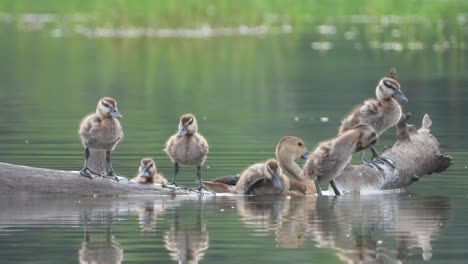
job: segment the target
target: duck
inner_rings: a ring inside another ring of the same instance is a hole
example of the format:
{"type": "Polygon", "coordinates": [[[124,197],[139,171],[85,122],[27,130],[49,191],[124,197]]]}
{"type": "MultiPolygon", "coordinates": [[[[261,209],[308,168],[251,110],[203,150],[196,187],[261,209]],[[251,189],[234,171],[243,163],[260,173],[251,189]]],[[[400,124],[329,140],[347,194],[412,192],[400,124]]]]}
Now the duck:
{"type": "Polygon", "coordinates": [[[377,136],[372,127],[366,124],[357,124],[354,128],[343,133],[330,140],[320,143],[313,152],[303,166],[304,176],[314,180],[318,196],[322,195],[320,184],[322,182],[329,182],[335,194],[340,196],[340,192],[336,186],[334,179],[339,176],[342,171],[349,163],[354,152],[360,151],[374,145],[377,141],[377,136]]]}
{"type": "MultiPolygon", "coordinates": [[[[310,153],[302,139],[294,136],[286,136],[281,138],[276,147],[275,152],[276,159],[283,171],[290,175],[292,179],[289,179],[290,185],[288,193],[283,193],[286,195],[294,195],[315,194],[316,192],[314,183],[309,179],[304,179],[303,175],[303,171],[300,166],[296,162],[296,160],[301,159],[307,160],[310,155],[310,153]]],[[[204,181],[204,184],[211,190],[217,193],[235,193],[236,191],[235,187],[241,176],[239,175],[229,175],[216,178],[211,181],[204,181]]]]}
{"type": "Polygon", "coordinates": [[[203,186],[202,179],[202,167],[207,157],[209,151],[209,147],[206,140],[198,131],[197,119],[193,113],[187,113],[189,114],[184,114],[179,118],[178,132],[170,137],[167,141],[164,150],[174,164],[174,173],[171,181],[166,187],[179,188],[176,183],[176,179],[180,166],[196,166],[197,177],[199,181],[199,186],[196,190],[202,193],[209,191],[203,186]]]}
{"type": "Polygon", "coordinates": [[[106,176],[113,176],[117,181],[118,178],[112,166],[111,159],[111,153],[122,139],[124,136],[123,130],[119,121],[122,117],[117,108],[117,101],[110,97],[103,97],[98,102],[96,112],[85,116],[80,123],[79,128],[79,134],[81,142],[85,149],[84,158],[84,164],[83,169],[78,173],[82,176],[92,178],[92,172],[88,167],[88,161],[90,154],[90,149],[105,150],[106,152],[106,162],[109,170],[106,176]]]}
{"type": "Polygon", "coordinates": [[[166,178],[162,175],[157,172],[157,168],[155,163],[153,159],[149,158],[143,158],[140,162],[140,164],[137,176],[132,180],[135,182],[143,184],[166,184],[167,182],[166,178]]]}
{"type": "Polygon", "coordinates": [[[258,163],[250,166],[241,174],[240,178],[235,187],[235,193],[247,195],[270,195],[285,194],[289,190],[290,184],[289,179],[283,173],[278,160],[271,159],[262,163],[258,163]]]}
{"type": "MultiPolygon", "coordinates": [[[[396,78],[396,69],[392,67],[387,76],[380,79],[375,90],[376,95],[376,99],[368,99],[361,104],[356,106],[352,112],[342,120],[341,125],[337,134],[341,135],[352,129],[359,124],[366,124],[372,127],[376,134],[379,136],[388,129],[396,125],[402,116],[402,109],[399,102],[407,104],[408,100],[405,95],[401,92],[400,85],[396,78]]],[[[380,156],[374,146],[369,146],[373,155],[371,159],[379,162],[383,162],[393,167],[395,166],[391,160],[380,156]]],[[[371,165],[375,165],[375,163],[370,163],[366,158],[364,152],[361,152],[361,159],[364,164],[371,165]]]]}

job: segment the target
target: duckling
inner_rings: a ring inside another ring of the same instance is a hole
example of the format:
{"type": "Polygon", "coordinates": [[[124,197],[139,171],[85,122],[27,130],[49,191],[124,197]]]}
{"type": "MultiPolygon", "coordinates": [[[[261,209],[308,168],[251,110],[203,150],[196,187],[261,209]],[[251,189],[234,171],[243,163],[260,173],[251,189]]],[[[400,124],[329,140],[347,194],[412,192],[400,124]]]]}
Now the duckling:
{"type": "Polygon", "coordinates": [[[97,149],[106,151],[106,160],[109,171],[106,176],[115,176],[118,181],[118,179],[111,163],[111,152],[123,138],[123,131],[119,121],[122,117],[118,110],[116,100],[109,97],[104,97],[99,100],[97,106],[96,113],[90,114],[83,119],[80,124],[79,131],[80,138],[82,143],[85,148],[85,157],[84,166],[80,173],[81,176],[92,178],[91,171],[88,167],[88,160],[90,153],[89,149],[97,149]]]}
{"type": "Polygon", "coordinates": [[[283,173],[278,161],[272,159],[262,163],[258,163],[251,166],[244,171],[236,185],[236,193],[243,194],[270,195],[278,194],[282,194],[286,193],[289,189],[290,184],[288,179],[283,173]]]}
{"type": "Polygon", "coordinates": [[[311,155],[304,166],[304,175],[310,178],[314,179],[318,195],[321,195],[320,182],[329,182],[336,195],[341,195],[335,184],[334,180],[350,162],[353,153],[367,148],[375,144],[377,140],[377,135],[370,125],[363,124],[359,124],[352,129],[345,132],[337,137],[319,144],[315,150],[311,155]]]}
{"type": "Polygon", "coordinates": [[[150,183],[165,184],[168,182],[167,181],[164,176],[163,176],[157,172],[157,168],[155,162],[150,158],[143,158],[140,163],[140,165],[137,176],[132,180],[138,183],[150,183]]]}
{"type": "MultiPolygon", "coordinates": [[[[371,126],[377,135],[378,136],[391,127],[397,124],[402,115],[402,110],[400,104],[397,102],[408,102],[408,100],[401,91],[399,82],[396,79],[396,72],[395,68],[391,68],[388,75],[379,81],[375,91],[377,99],[368,99],[361,105],[356,106],[354,110],[343,120],[338,133],[340,135],[352,129],[357,125],[362,123],[371,126]]],[[[393,167],[394,167],[393,162],[386,158],[380,157],[380,156],[374,146],[370,146],[373,155],[372,159],[384,162],[393,167]]],[[[364,152],[361,152],[361,159],[364,164],[370,165],[365,157],[364,152]]]]}
{"type": "Polygon", "coordinates": [[[165,151],[168,155],[174,164],[174,175],[168,187],[177,187],[176,178],[179,170],[179,166],[197,166],[197,175],[199,182],[199,186],[197,190],[203,193],[203,191],[207,191],[202,183],[202,177],[201,168],[205,161],[209,150],[208,144],[204,137],[198,132],[197,120],[193,114],[185,114],[180,117],[179,130],[176,134],[170,137],[166,143],[165,151]]]}
{"type": "MultiPolygon", "coordinates": [[[[316,193],[315,186],[308,182],[308,179],[303,179],[303,172],[299,165],[294,161],[301,158],[307,160],[310,154],[303,140],[294,136],[286,136],[280,140],[276,147],[275,154],[281,168],[287,172],[297,180],[290,180],[290,191],[295,194],[316,193]]],[[[219,177],[211,181],[204,181],[204,183],[209,189],[218,193],[231,193],[236,191],[234,187],[240,179],[240,175],[225,176],[219,177]]]]}

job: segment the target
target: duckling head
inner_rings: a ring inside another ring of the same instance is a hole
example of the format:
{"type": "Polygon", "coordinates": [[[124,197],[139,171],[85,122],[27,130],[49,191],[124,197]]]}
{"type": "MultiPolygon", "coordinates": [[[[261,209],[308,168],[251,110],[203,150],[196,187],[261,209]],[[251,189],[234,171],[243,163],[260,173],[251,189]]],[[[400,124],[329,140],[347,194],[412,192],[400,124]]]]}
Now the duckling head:
{"type": "Polygon", "coordinates": [[[155,164],[153,160],[150,158],[145,158],[141,160],[138,175],[141,177],[145,178],[149,178],[155,175],[157,169],[155,164]]]}
{"type": "Polygon", "coordinates": [[[279,190],[283,188],[284,187],[284,183],[281,177],[282,173],[282,170],[277,160],[269,160],[265,163],[264,170],[264,174],[267,178],[271,180],[275,189],[279,190]]]}
{"type": "Polygon", "coordinates": [[[387,100],[393,98],[400,102],[408,102],[408,100],[405,95],[401,92],[399,83],[396,79],[396,72],[395,68],[391,68],[389,74],[385,77],[380,80],[376,88],[376,95],[379,100],[387,100]]]}
{"type": "Polygon", "coordinates": [[[286,136],[281,139],[276,148],[276,155],[278,160],[296,160],[300,158],[303,159],[309,159],[310,153],[305,144],[303,140],[297,137],[293,136],[286,136]]]}
{"type": "Polygon", "coordinates": [[[122,116],[119,112],[117,108],[117,103],[115,99],[108,97],[104,97],[99,100],[96,111],[97,114],[105,118],[113,117],[118,119],[122,118],[122,116]]]}
{"type": "Polygon", "coordinates": [[[194,115],[189,113],[190,114],[185,114],[180,117],[179,127],[179,131],[177,134],[178,137],[180,137],[188,135],[192,135],[196,133],[198,128],[197,125],[197,121],[194,115]]]}
{"type": "Polygon", "coordinates": [[[353,129],[354,133],[355,131],[357,136],[356,152],[359,151],[369,148],[376,144],[378,138],[377,135],[372,127],[366,124],[357,124],[353,129]]]}

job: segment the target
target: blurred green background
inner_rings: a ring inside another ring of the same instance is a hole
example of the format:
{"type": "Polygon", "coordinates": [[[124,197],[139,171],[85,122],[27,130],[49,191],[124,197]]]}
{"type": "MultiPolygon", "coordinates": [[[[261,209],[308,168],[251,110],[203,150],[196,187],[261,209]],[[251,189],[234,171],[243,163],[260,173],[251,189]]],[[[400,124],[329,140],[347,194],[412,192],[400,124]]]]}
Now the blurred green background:
{"type": "MultiPolygon", "coordinates": [[[[172,165],[162,150],[168,137],[176,132],[179,115],[192,111],[199,119],[199,129],[211,146],[204,172],[206,179],[239,172],[250,164],[273,157],[276,144],[283,135],[301,136],[311,150],[319,142],[335,135],[341,120],[355,105],[374,95],[375,86],[391,67],[396,67],[402,90],[410,100],[403,110],[413,112],[412,122],[419,126],[423,115],[428,112],[433,120],[433,131],[447,153],[454,156],[455,164],[444,174],[425,177],[409,189],[420,195],[440,195],[453,198],[451,211],[455,219],[436,245],[435,257],[443,260],[450,253],[463,255],[466,229],[466,173],[468,161],[467,87],[468,0],[409,0],[385,1],[379,0],[285,1],[273,0],[227,1],[192,0],[180,1],[133,1],[129,0],[65,1],[1,0],[0,8],[0,161],[55,169],[78,170],[82,167],[83,150],[77,132],[80,118],[94,111],[99,97],[110,96],[118,100],[125,137],[113,154],[114,167],[119,173],[130,176],[135,174],[141,158],[148,156],[154,157],[159,168],[166,176],[171,177],[172,165]]],[[[239,251],[228,252],[235,256],[240,251],[247,262],[259,249],[269,251],[275,246],[271,234],[268,239],[257,237],[244,245],[244,238],[231,234],[251,232],[237,221],[228,232],[222,233],[226,223],[240,217],[234,213],[222,217],[215,211],[207,211],[208,230],[216,230],[211,243],[226,246],[214,255],[208,250],[206,258],[214,263],[227,254],[227,245],[239,245],[239,251]]],[[[335,261],[332,251],[281,251],[265,258],[271,261],[278,257],[335,261]]],[[[35,245],[45,242],[43,234],[50,234],[47,226],[11,240],[13,245],[30,238],[32,247],[44,251],[35,245]]],[[[120,241],[124,248],[135,231],[135,223],[132,217],[119,230],[120,241]]],[[[142,241],[139,237],[126,259],[143,260],[141,248],[149,248],[154,241],[142,241]]],[[[195,187],[195,168],[183,168],[178,177],[178,183],[195,187]]],[[[77,251],[64,240],[65,251],[44,253],[43,258],[70,258],[66,250],[77,251]]],[[[394,143],[394,128],[380,138],[378,149],[394,143]]],[[[170,258],[159,243],[159,249],[153,252],[170,258]]],[[[412,262],[422,261],[419,252],[412,262]]],[[[317,249],[315,243],[306,247],[317,249]]]]}

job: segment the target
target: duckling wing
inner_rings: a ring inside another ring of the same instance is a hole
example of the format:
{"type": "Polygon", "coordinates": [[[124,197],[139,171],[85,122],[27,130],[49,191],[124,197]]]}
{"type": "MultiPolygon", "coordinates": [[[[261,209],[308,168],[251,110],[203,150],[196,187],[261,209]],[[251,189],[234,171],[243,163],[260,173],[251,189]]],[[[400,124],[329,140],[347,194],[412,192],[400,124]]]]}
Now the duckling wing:
{"type": "Polygon", "coordinates": [[[368,100],[361,106],[360,111],[361,115],[365,118],[368,117],[379,117],[382,115],[382,111],[380,111],[381,106],[380,105],[378,101],[374,100],[368,100]]]}
{"type": "Polygon", "coordinates": [[[254,190],[260,187],[264,184],[267,179],[266,177],[259,177],[255,179],[248,184],[243,193],[243,194],[247,195],[250,194],[254,194],[254,190]]]}

